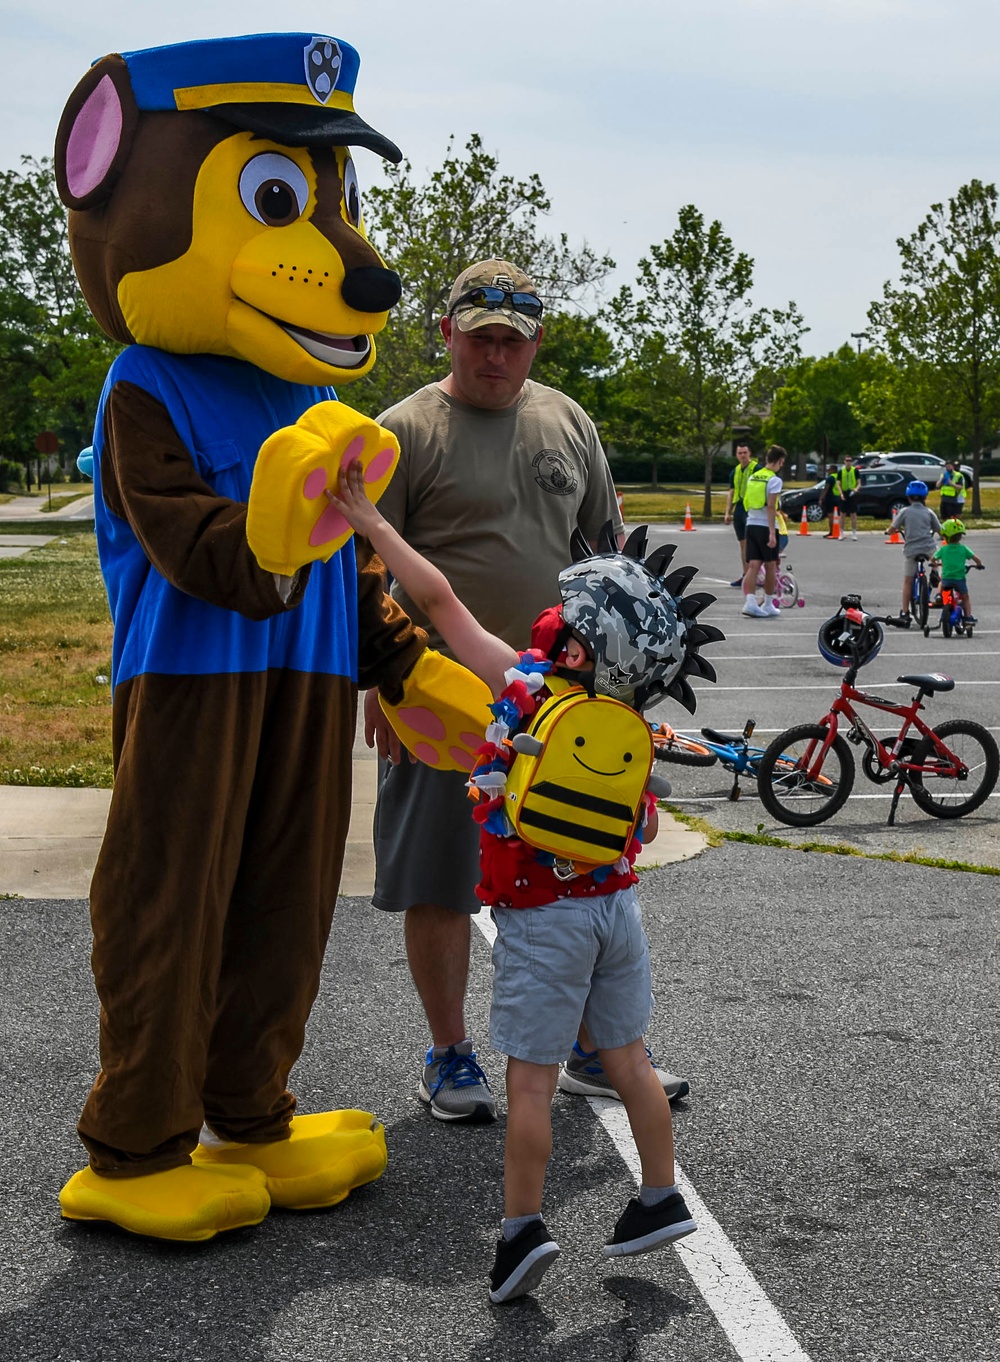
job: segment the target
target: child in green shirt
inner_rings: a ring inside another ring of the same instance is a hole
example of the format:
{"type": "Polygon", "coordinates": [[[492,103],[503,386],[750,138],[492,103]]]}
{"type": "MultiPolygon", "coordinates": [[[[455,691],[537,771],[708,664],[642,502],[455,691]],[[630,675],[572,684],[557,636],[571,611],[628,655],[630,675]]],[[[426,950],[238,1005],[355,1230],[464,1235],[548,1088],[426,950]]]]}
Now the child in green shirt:
{"type": "Polygon", "coordinates": [[[950,517],[941,527],[945,542],[938,546],[931,560],[940,564],[942,589],[951,589],[959,593],[964,614],[969,624],[977,624],[977,620],[971,613],[971,604],[967,586],[967,564],[970,559],[977,568],[983,568],[984,564],[973,551],[961,542],[965,529],[964,522],[950,517]]]}

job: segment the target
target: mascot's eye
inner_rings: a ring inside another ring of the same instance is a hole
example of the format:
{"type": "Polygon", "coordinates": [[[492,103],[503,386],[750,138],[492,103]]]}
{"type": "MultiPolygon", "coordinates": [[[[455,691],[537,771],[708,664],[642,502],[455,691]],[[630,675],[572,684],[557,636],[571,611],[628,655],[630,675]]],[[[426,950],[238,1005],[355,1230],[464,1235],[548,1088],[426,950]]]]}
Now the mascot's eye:
{"type": "Polygon", "coordinates": [[[585,740],[582,736],[578,736],[575,740],[575,744],[577,747],[581,747],[585,745],[585,740]]]}
{"type": "Polygon", "coordinates": [[[623,755],[623,761],[626,763],[630,763],[632,759],[632,754],[629,752],[625,752],[623,755]]]}
{"type": "Polygon", "coordinates": [[[344,165],[343,180],[344,204],[348,220],[354,228],[359,228],[361,220],[361,200],[356,171],[352,159],[348,157],[344,165]]]}
{"type": "Polygon", "coordinates": [[[248,212],[259,221],[268,226],[284,226],[296,221],[305,210],[309,197],[309,188],[304,172],[292,159],[277,153],[263,153],[247,163],[240,176],[239,189],[241,199],[248,212]]]}

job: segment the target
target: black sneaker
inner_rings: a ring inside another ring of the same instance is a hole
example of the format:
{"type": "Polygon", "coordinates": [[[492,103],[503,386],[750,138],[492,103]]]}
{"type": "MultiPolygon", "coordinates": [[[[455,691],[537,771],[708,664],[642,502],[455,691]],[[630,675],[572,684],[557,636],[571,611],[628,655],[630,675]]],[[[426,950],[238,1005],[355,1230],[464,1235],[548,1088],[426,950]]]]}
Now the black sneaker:
{"type": "Polygon", "coordinates": [[[977,617],[971,615],[967,615],[963,618],[966,625],[977,625],[978,621],[977,617]]]}
{"type": "Polygon", "coordinates": [[[547,1269],[560,1253],[559,1245],[552,1239],[543,1221],[539,1219],[531,1222],[509,1241],[501,1237],[497,1244],[495,1262],[490,1275],[490,1301],[496,1304],[504,1303],[529,1293],[538,1285],[547,1269]]]}
{"type": "Polygon", "coordinates": [[[654,1205],[646,1206],[637,1198],[632,1198],[616,1224],[612,1238],[603,1248],[604,1256],[611,1257],[633,1255],[654,1250],[664,1244],[693,1233],[697,1226],[682,1196],[678,1193],[672,1193],[654,1205]]]}

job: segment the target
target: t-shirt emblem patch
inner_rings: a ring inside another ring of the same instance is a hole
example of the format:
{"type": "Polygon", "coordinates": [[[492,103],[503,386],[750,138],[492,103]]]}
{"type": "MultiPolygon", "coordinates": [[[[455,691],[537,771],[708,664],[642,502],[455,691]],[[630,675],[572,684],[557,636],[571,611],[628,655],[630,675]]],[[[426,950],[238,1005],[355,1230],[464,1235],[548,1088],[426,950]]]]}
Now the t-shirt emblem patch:
{"type": "Polygon", "coordinates": [[[543,449],[534,457],[532,464],[535,470],[535,480],[545,491],[555,495],[570,495],[578,488],[577,475],[572,465],[566,457],[558,451],[550,449],[543,449]]]}

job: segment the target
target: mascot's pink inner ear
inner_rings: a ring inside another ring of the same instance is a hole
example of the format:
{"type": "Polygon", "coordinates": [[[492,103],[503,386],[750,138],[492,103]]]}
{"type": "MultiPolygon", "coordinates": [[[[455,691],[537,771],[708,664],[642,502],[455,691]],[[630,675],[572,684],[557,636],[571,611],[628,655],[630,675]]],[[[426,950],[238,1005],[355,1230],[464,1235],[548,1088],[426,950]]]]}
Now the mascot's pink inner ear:
{"type": "Polygon", "coordinates": [[[66,146],[66,181],[69,192],[76,198],[82,198],[99,186],[112,165],[120,144],[123,122],[123,114],[119,95],[110,76],[105,75],[87,98],[73,124],[66,146]]]}

